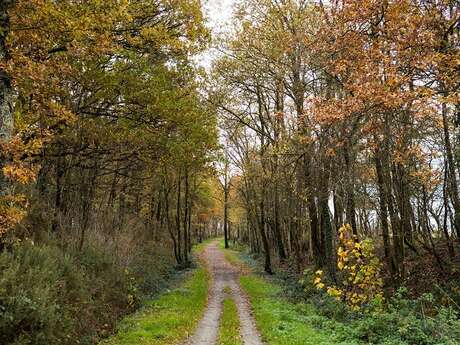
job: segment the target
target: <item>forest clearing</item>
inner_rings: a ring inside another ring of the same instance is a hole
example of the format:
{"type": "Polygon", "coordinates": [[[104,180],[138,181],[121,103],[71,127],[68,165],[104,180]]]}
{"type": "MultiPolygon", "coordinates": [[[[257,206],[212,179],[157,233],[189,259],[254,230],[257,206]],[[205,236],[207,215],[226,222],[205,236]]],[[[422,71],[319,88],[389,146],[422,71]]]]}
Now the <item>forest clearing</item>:
{"type": "Polygon", "coordinates": [[[0,345],[460,345],[460,1],[451,0],[0,0],[0,345]]]}

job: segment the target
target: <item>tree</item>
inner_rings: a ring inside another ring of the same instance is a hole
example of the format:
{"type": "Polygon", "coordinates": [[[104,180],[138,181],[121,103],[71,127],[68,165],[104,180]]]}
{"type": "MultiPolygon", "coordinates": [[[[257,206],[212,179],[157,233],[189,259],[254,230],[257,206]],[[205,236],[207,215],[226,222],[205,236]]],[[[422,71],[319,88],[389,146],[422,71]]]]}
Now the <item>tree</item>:
{"type": "Polygon", "coordinates": [[[413,1],[349,1],[345,2],[261,1],[242,1],[237,5],[235,25],[231,34],[222,40],[223,55],[214,66],[213,101],[217,106],[227,134],[231,139],[229,143],[242,179],[241,195],[248,216],[249,234],[257,228],[258,232],[253,249],[269,256],[271,251],[277,251],[279,261],[294,257],[297,270],[309,263],[325,268],[330,278],[335,279],[337,231],[348,222],[356,239],[370,236],[382,243],[386,266],[395,287],[407,278],[407,257],[430,253],[443,271],[456,254],[453,242],[457,236],[458,166],[455,160],[457,130],[455,126],[458,97],[458,48],[459,8],[455,2],[424,3],[413,1]],[[446,261],[439,252],[445,241],[450,258],[446,261]]]}
{"type": "MultiPolygon", "coordinates": [[[[3,106],[4,116],[15,116],[16,122],[14,132],[5,126],[11,141],[4,145],[2,166],[6,177],[14,183],[15,194],[7,197],[2,213],[2,242],[7,240],[3,234],[6,223],[17,223],[25,214],[23,207],[27,201],[34,206],[47,204],[49,230],[57,237],[72,237],[80,251],[88,244],[94,231],[101,231],[114,239],[134,223],[144,223],[145,230],[139,237],[158,238],[169,235],[180,266],[187,266],[192,240],[195,204],[200,202],[196,190],[208,174],[210,160],[216,147],[216,122],[213,110],[205,101],[199,91],[202,72],[193,64],[193,56],[206,48],[209,38],[198,1],[121,1],[19,1],[12,3],[2,2],[3,25],[7,25],[9,16],[11,29],[6,46],[4,41],[9,30],[2,30],[1,49],[11,57],[2,56],[5,83],[4,94],[11,107],[3,106]],[[179,216],[178,233],[171,235],[173,214],[179,216]],[[174,209],[172,201],[173,197],[180,207],[174,209]]],[[[36,237],[42,229],[35,227],[31,232],[36,237]]]]}

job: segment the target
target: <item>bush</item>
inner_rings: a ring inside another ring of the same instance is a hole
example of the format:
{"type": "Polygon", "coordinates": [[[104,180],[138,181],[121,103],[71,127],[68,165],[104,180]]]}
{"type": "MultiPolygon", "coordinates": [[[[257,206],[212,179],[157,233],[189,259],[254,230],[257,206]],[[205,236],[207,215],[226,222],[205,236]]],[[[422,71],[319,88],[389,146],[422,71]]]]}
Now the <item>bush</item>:
{"type": "Polygon", "coordinates": [[[76,332],[86,343],[93,343],[99,332],[103,335],[108,334],[115,326],[115,324],[119,317],[138,305],[139,296],[134,294],[132,284],[129,275],[125,273],[123,267],[118,264],[114,256],[92,247],[86,247],[82,253],[74,253],[75,261],[75,269],[81,270],[88,282],[86,286],[87,291],[90,298],[86,299],[81,299],[78,305],[79,309],[76,317],[82,319],[76,332]],[[87,331],[92,329],[92,333],[87,331]]]}
{"type": "Polygon", "coordinates": [[[115,257],[94,248],[86,247],[82,253],[64,250],[57,245],[39,245],[25,244],[17,247],[11,252],[0,253],[0,345],[52,345],[95,344],[99,336],[111,333],[120,316],[134,310],[143,296],[164,286],[166,280],[171,273],[169,260],[165,258],[160,260],[160,256],[153,250],[140,251],[133,259],[130,267],[123,267],[117,263],[115,257]]]}
{"type": "Polygon", "coordinates": [[[150,246],[145,248],[136,256],[132,260],[129,265],[129,272],[136,282],[140,294],[145,298],[151,297],[166,287],[171,276],[175,272],[174,267],[175,263],[172,256],[164,248],[163,250],[150,246]]]}
{"type": "MultiPolygon", "coordinates": [[[[60,250],[54,247],[38,247],[27,245],[15,249],[14,253],[1,253],[0,258],[0,269],[2,273],[0,280],[0,344],[28,344],[41,345],[59,343],[61,339],[72,337],[73,330],[78,329],[78,319],[71,316],[78,310],[78,303],[91,299],[85,286],[91,284],[82,271],[75,269],[75,263],[71,257],[63,254],[60,250]]],[[[65,343],[71,344],[71,340],[65,343]]]]}
{"type": "Polygon", "coordinates": [[[380,276],[382,265],[375,253],[373,242],[369,239],[358,241],[357,237],[353,235],[351,226],[347,224],[339,228],[339,238],[340,242],[337,251],[337,267],[340,273],[339,284],[326,286],[322,270],[318,270],[315,274],[314,284],[317,289],[326,289],[327,293],[331,296],[346,303],[351,309],[356,311],[375,300],[383,300],[383,280],[380,276]]]}
{"type": "Polygon", "coordinates": [[[342,329],[339,335],[339,339],[351,342],[357,340],[366,344],[397,345],[451,345],[460,344],[460,321],[457,314],[454,310],[440,307],[436,310],[430,310],[431,317],[423,312],[430,302],[430,296],[427,295],[417,300],[406,299],[403,288],[396,295],[388,304],[385,310],[379,307],[374,312],[369,308],[366,312],[358,314],[349,314],[349,318],[345,328],[342,329]]]}
{"type": "Polygon", "coordinates": [[[387,311],[380,313],[374,313],[360,324],[361,333],[367,335],[366,328],[374,329],[376,340],[383,336],[390,334],[407,344],[427,345],[436,344],[456,344],[460,343],[460,321],[457,314],[454,310],[441,307],[436,307],[430,294],[425,295],[416,300],[407,299],[405,289],[401,289],[389,303],[387,311]],[[366,327],[366,322],[372,327],[366,327]],[[381,330],[380,335],[375,330],[381,330]]]}

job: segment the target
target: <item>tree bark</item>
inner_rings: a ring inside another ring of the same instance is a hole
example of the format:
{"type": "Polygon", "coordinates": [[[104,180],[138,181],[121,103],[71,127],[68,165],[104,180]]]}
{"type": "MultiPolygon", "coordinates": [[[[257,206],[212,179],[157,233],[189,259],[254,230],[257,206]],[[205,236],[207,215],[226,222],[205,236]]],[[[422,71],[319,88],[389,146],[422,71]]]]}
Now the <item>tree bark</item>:
{"type": "Polygon", "coordinates": [[[354,194],[354,174],[353,163],[351,159],[350,146],[349,139],[347,139],[347,143],[343,151],[346,170],[346,179],[345,186],[347,202],[346,203],[346,213],[347,223],[351,224],[353,234],[357,236],[358,234],[356,219],[355,201],[354,194]]]}
{"type": "Polygon", "coordinates": [[[390,241],[389,230],[388,215],[387,202],[388,198],[385,186],[382,168],[381,160],[379,156],[379,151],[374,156],[377,176],[377,181],[379,192],[380,219],[382,229],[382,235],[383,239],[384,247],[385,258],[392,277],[392,281],[395,282],[396,265],[394,260],[394,256],[390,241]]]}
{"type": "MultiPolygon", "coordinates": [[[[11,78],[4,68],[0,68],[0,144],[6,143],[10,141],[13,134],[14,127],[13,106],[13,91],[11,78]]],[[[7,37],[10,31],[10,20],[8,10],[15,2],[14,0],[0,0],[0,61],[3,65],[8,61],[10,57],[7,45],[7,37]]],[[[0,158],[0,196],[7,194],[9,188],[9,184],[3,174],[3,168],[6,162],[5,161],[7,158],[2,151],[0,158]]]]}
{"type": "Polygon", "coordinates": [[[177,180],[177,190],[176,211],[176,221],[177,243],[177,250],[178,254],[177,257],[178,261],[178,265],[182,265],[183,264],[182,255],[182,248],[181,241],[182,243],[181,222],[181,185],[182,181],[181,180],[181,176],[180,172],[179,172],[177,180]]]}
{"type": "Polygon", "coordinates": [[[444,137],[444,143],[447,162],[447,166],[448,172],[447,176],[448,182],[448,193],[451,199],[454,210],[454,227],[456,231],[457,237],[460,238],[460,200],[458,192],[458,186],[453,155],[452,146],[450,138],[448,116],[447,111],[447,107],[444,102],[441,107],[443,127],[444,137]]]}
{"type": "Polygon", "coordinates": [[[228,170],[228,164],[227,159],[226,157],[225,167],[224,186],[223,184],[224,194],[224,225],[223,223],[224,229],[224,242],[225,248],[229,248],[228,237],[229,237],[228,230],[228,201],[229,191],[228,170]]]}

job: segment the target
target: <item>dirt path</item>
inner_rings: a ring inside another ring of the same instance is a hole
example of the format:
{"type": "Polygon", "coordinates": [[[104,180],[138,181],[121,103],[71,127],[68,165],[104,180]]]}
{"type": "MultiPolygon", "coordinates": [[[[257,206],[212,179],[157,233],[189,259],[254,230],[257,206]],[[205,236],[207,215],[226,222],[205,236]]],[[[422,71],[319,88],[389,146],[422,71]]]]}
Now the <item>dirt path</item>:
{"type": "Polygon", "coordinates": [[[208,245],[203,254],[212,277],[212,285],[209,292],[208,305],[203,318],[200,322],[195,333],[188,342],[187,345],[215,345],[217,341],[221,313],[224,299],[226,295],[224,290],[227,286],[231,289],[233,298],[236,304],[238,310],[240,321],[240,332],[245,345],[263,345],[256,327],[252,316],[249,304],[239,285],[239,275],[237,269],[230,264],[225,258],[224,253],[218,247],[218,243],[214,242],[208,245]]]}

